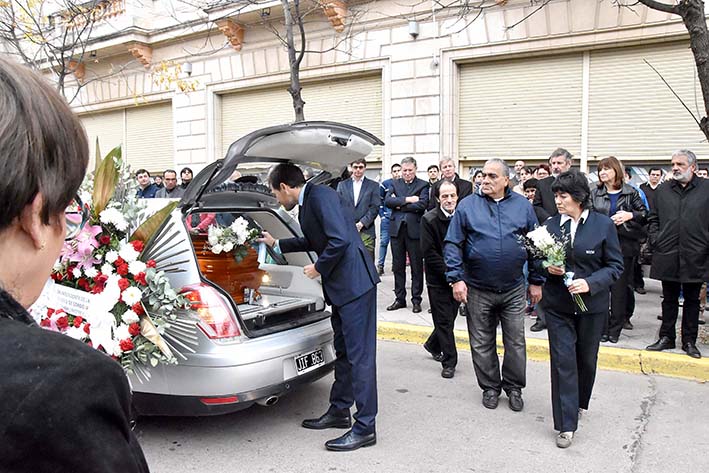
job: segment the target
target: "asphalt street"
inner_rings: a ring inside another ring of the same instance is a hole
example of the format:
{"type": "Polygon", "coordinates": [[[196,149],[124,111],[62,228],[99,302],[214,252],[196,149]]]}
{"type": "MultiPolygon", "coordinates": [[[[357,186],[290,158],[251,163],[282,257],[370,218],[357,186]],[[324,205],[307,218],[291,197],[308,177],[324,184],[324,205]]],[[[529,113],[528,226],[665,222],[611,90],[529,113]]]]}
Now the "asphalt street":
{"type": "Polygon", "coordinates": [[[379,389],[378,444],[355,452],[339,453],[325,451],[323,442],[344,432],[339,430],[311,431],[299,427],[302,418],[318,416],[326,409],[331,376],[289,394],[272,407],[257,406],[231,415],[202,418],[140,418],[136,429],[152,471],[156,473],[193,472],[518,472],[630,472],[707,471],[709,446],[709,386],[695,382],[650,375],[639,375],[599,370],[590,410],[583,417],[573,445],[564,451],[555,447],[552,421],[548,362],[528,362],[528,386],[524,391],[525,409],[518,413],[510,411],[504,394],[496,411],[481,406],[481,392],[476,383],[469,352],[461,352],[456,377],[450,381],[440,377],[440,367],[418,345],[380,340],[378,348],[379,389]]]}

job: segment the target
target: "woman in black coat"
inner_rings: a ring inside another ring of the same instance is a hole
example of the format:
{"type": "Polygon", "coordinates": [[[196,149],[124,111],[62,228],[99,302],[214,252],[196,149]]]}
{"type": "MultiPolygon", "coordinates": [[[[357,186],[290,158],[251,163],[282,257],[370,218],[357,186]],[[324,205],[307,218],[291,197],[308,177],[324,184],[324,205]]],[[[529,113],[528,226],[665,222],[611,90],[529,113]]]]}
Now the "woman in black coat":
{"type": "Polygon", "coordinates": [[[648,211],[641,198],[638,191],[624,181],[624,173],[623,166],[617,158],[612,156],[602,159],[598,164],[597,169],[599,177],[599,185],[592,192],[592,209],[610,217],[615,225],[623,256],[624,271],[621,276],[611,288],[611,310],[604,332],[602,340],[617,344],[622,328],[633,329],[630,321],[634,308],[634,293],[630,286],[633,280],[635,265],[640,254],[641,241],[646,235],[643,225],[646,219],[648,211]]]}
{"type": "Polygon", "coordinates": [[[544,224],[551,235],[568,240],[565,267],[549,266],[548,271],[549,275],[543,288],[542,302],[545,308],[549,339],[554,427],[558,431],[557,446],[563,448],[570,446],[576,430],[581,409],[588,409],[595,378],[599,344],[608,312],[609,288],[619,277],[623,270],[621,250],[613,222],[606,216],[589,210],[590,191],[585,176],[575,171],[567,171],[558,176],[552,186],[559,214],[548,219],[544,224]],[[578,294],[582,297],[587,310],[582,312],[571,295],[578,294]],[[567,287],[564,276],[568,272],[574,272],[573,280],[567,287]]]}
{"type": "Polygon", "coordinates": [[[142,452],[130,427],[129,414],[131,399],[128,381],[119,364],[92,348],[67,336],[38,328],[26,310],[39,296],[65,241],[78,234],[86,215],[66,217],[65,211],[79,188],[88,163],[88,143],[81,123],[65,102],[44,79],[25,68],[0,57],[0,185],[0,295],[0,457],[0,471],[4,473],[21,472],[148,472],[142,452]]]}

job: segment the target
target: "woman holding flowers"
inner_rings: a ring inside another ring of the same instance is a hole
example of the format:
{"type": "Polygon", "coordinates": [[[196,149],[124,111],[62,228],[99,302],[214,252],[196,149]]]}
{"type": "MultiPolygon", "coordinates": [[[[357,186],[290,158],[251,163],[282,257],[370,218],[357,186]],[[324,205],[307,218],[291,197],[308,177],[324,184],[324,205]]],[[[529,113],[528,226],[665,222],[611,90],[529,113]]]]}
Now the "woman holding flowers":
{"type": "Polygon", "coordinates": [[[0,220],[0,347],[0,472],[136,472],[148,470],[143,454],[131,429],[129,419],[131,398],[128,381],[119,364],[85,344],[66,336],[38,328],[26,310],[38,297],[66,240],[73,240],[86,221],[85,208],[78,205],[70,206],[86,172],[89,146],[81,123],[66,103],[44,79],[25,68],[0,57],[0,220]]]}
{"type": "Polygon", "coordinates": [[[568,171],[559,175],[551,186],[559,214],[547,220],[544,224],[550,235],[565,245],[565,260],[562,266],[558,260],[546,265],[549,275],[543,289],[543,302],[547,316],[551,365],[552,403],[555,430],[559,431],[556,442],[558,447],[565,448],[571,445],[581,411],[588,408],[595,378],[599,345],[608,312],[610,286],[619,278],[623,268],[623,261],[615,225],[609,217],[589,210],[590,190],[585,176],[575,171],[568,171]]]}

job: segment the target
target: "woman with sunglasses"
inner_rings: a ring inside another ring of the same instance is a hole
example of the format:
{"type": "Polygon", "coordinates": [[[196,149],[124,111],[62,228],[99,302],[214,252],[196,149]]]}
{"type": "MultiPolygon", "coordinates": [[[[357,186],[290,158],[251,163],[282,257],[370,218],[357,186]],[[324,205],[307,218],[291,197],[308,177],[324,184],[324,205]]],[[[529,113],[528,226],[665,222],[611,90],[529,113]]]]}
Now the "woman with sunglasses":
{"type": "Polygon", "coordinates": [[[82,125],[64,101],[44,79],[25,68],[0,57],[0,235],[0,380],[0,472],[46,471],[61,472],[131,472],[148,471],[144,457],[130,427],[129,412],[131,399],[129,384],[119,364],[90,347],[69,337],[38,328],[26,310],[38,297],[66,239],[76,235],[86,221],[85,209],[75,197],[87,167],[89,147],[82,125]]]}

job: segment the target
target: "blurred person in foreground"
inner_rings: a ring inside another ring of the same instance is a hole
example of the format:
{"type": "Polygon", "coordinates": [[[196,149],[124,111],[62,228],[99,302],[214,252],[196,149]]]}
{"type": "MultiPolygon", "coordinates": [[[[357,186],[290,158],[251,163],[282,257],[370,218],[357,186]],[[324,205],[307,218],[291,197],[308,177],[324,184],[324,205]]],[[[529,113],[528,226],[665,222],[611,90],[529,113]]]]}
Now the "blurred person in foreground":
{"type": "Polygon", "coordinates": [[[554,427],[558,432],[556,443],[559,448],[566,448],[571,445],[582,410],[588,409],[596,374],[599,345],[608,314],[609,300],[609,289],[620,276],[623,270],[623,258],[614,222],[607,216],[590,210],[590,190],[585,176],[575,171],[568,171],[560,174],[553,182],[551,189],[555,196],[558,213],[544,223],[549,233],[558,238],[566,234],[567,242],[565,267],[551,266],[547,268],[548,274],[543,290],[543,301],[548,329],[551,373],[551,387],[554,427]],[[571,295],[580,293],[587,310],[583,313],[571,295]],[[567,287],[564,275],[570,272],[574,274],[567,287]]]}
{"type": "Polygon", "coordinates": [[[148,472],[148,467],[130,425],[131,392],[121,365],[87,345],[64,335],[39,328],[26,310],[39,296],[64,243],[79,234],[88,214],[77,204],[72,206],[73,216],[66,208],[74,201],[88,164],[88,142],[81,123],[63,99],[43,79],[23,67],[0,58],[0,164],[0,250],[4,258],[0,271],[0,384],[0,472],[148,472]]]}

